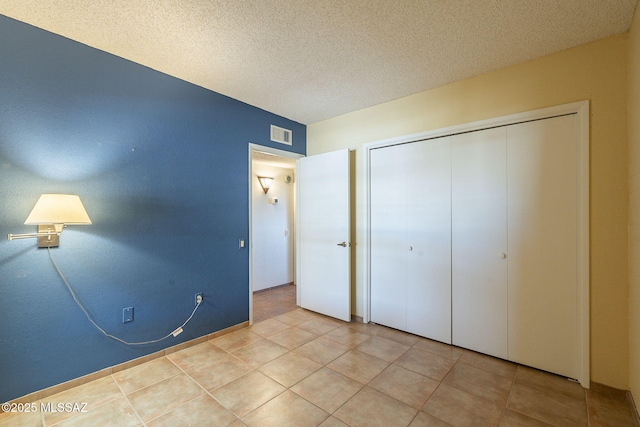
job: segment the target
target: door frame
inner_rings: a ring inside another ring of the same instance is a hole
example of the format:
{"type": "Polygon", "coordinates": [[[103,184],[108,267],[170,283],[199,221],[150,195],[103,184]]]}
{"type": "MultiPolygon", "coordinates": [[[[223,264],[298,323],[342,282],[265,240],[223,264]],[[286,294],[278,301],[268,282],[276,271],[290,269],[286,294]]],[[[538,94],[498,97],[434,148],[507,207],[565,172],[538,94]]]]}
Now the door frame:
{"type": "Polygon", "coordinates": [[[476,131],[491,128],[573,114],[577,115],[579,131],[577,180],[578,184],[578,254],[577,258],[578,302],[578,335],[581,361],[579,381],[584,388],[590,388],[590,335],[589,323],[590,319],[589,304],[590,298],[589,247],[589,195],[589,100],[577,102],[484,120],[371,142],[363,145],[364,163],[363,168],[364,226],[363,277],[364,283],[363,320],[366,324],[370,321],[371,297],[371,276],[370,271],[371,251],[370,190],[371,192],[370,171],[371,150],[380,148],[476,131]]]}
{"type": "MultiPolygon", "coordinates": [[[[253,210],[252,209],[253,190],[254,186],[252,185],[253,171],[253,152],[261,152],[275,155],[286,158],[297,159],[305,157],[305,155],[260,145],[253,143],[248,143],[248,170],[249,202],[248,206],[249,210],[249,232],[248,241],[244,245],[248,245],[249,253],[249,324],[253,326],[253,274],[252,227],[253,220],[252,215],[253,210]]],[[[297,247],[297,234],[294,230],[296,237],[296,249],[297,247]]],[[[294,222],[295,226],[297,229],[297,222],[294,222]]],[[[298,273],[296,267],[296,279],[298,273]]],[[[299,302],[299,294],[296,301],[299,302]]],[[[297,263],[297,256],[296,258],[296,265],[297,263]]]]}

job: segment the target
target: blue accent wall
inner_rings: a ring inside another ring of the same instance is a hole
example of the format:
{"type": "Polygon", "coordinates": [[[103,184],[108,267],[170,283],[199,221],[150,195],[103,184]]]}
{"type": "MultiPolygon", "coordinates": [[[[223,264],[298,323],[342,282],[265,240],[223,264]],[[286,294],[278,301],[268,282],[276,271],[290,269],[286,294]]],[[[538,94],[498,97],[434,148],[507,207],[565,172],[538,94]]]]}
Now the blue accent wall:
{"type": "Polygon", "coordinates": [[[0,403],[108,367],[235,325],[248,320],[249,249],[239,249],[238,239],[248,238],[249,220],[248,143],[254,143],[304,154],[306,149],[306,126],[282,117],[0,15],[0,242],[0,403]],[[51,263],[46,249],[37,249],[35,239],[7,241],[7,233],[34,233],[37,227],[22,225],[41,193],[67,193],[80,195],[94,225],[68,227],[61,236],[60,247],[51,250],[61,269],[92,316],[108,332],[130,341],[144,341],[163,337],[186,320],[194,306],[194,293],[204,292],[204,302],[182,334],[163,343],[132,348],[104,336],[91,325],[74,302],[51,263]],[[294,143],[291,147],[269,142],[270,123],[293,130],[294,143]],[[122,308],[134,306],[134,322],[122,324],[122,308]]]}

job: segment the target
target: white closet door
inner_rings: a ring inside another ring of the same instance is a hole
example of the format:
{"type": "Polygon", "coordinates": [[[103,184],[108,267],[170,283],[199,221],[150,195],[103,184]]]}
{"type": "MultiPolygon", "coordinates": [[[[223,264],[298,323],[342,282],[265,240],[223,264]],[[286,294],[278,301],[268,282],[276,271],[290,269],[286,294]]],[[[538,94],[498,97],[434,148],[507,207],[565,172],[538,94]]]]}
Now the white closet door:
{"type": "Polygon", "coordinates": [[[453,344],[502,358],[507,358],[507,222],[506,154],[506,128],[502,127],[459,135],[452,137],[452,326],[453,344]]]}
{"type": "Polygon", "coordinates": [[[370,151],[370,164],[371,260],[370,264],[371,276],[371,321],[380,324],[406,331],[407,314],[406,259],[407,254],[406,237],[406,150],[405,146],[392,146],[370,151]]]}
{"type": "Polygon", "coordinates": [[[508,134],[509,226],[509,359],[524,364],[573,378],[580,378],[580,350],[578,346],[577,219],[577,156],[578,136],[576,115],[571,115],[511,126],[507,130],[508,134]]]}
{"type": "Polygon", "coordinates": [[[406,184],[407,213],[406,218],[407,240],[407,331],[419,335],[447,343],[451,343],[451,157],[450,138],[440,138],[406,145],[405,170],[408,178],[406,184]]]}

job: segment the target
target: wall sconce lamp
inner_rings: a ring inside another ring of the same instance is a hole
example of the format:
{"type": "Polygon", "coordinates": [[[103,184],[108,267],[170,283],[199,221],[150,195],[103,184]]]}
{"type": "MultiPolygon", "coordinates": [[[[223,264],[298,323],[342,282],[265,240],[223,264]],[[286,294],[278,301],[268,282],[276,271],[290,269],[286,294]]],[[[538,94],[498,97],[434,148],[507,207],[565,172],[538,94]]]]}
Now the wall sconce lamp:
{"type": "Polygon", "coordinates": [[[274,181],[274,178],[266,177],[258,177],[260,184],[263,189],[265,194],[267,194],[267,193],[271,187],[274,181]]]}
{"type": "Polygon", "coordinates": [[[42,194],[24,223],[26,225],[38,225],[38,232],[27,234],[8,234],[8,240],[12,240],[30,238],[38,238],[38,247],[59,247],[59,237],[63,230],[64,226],[69,225],[91,224],[91,221],[78,195],[56,194],[42,194]]]}

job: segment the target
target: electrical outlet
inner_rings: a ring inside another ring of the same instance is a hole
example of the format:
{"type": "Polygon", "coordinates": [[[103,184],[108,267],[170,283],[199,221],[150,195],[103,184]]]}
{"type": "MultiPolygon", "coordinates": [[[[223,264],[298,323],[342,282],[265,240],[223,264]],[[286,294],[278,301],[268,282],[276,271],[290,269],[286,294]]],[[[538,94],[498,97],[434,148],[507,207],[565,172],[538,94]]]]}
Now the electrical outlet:
{"type": "Polygon", "coordinates": [[[203,301],[203,293],[201,292],[195,294],[195,304],[197,305],[199,301],[200,303],[201,305],[203,301]],[[200,298],[200,302],[199,300],[200,298]]]}
{"type": "Polygon", "coordinates": [[[125,307],[127,308],[123,308],[123,317],[122,321],[123,323],[127,323],[133,321],[134,308],[132,307],[125,307]]]}

